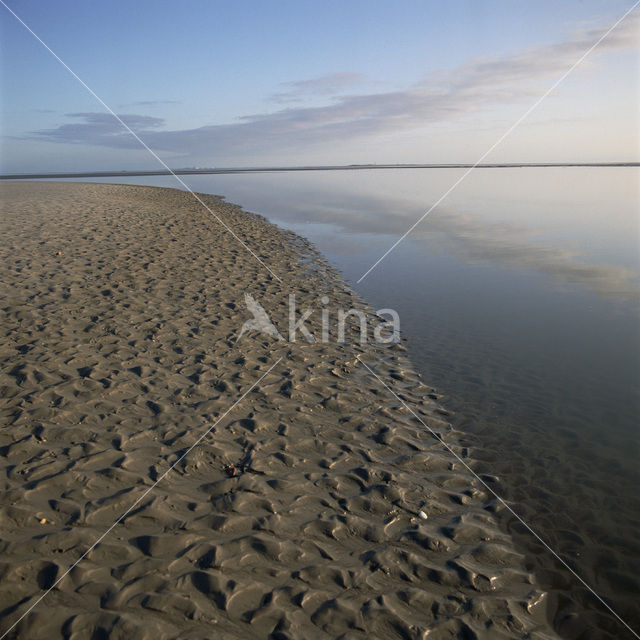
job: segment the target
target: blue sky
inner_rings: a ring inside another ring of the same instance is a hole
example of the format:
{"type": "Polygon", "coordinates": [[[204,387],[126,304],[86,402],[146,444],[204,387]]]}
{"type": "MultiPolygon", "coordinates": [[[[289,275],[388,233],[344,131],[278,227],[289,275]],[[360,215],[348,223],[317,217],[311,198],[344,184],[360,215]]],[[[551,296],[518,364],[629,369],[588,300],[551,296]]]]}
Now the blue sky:
{"type": "MultiPolygon", "coordinates": [[[[491,2],[454,0],[450,2],[301,1],[289,2],[148,1],[118,2],[4,0],[59,56],[171,166],[234,166],[376,162],[473,162],[634,3],[628,0],[545,2],[491,2]]],[[[4,7],[0,6],[2,66],[1,84],[2,172],[155,168],[156,162],[4,7]]],[[[494,161],[603,161],[640,159],[638,126],[640,10],[634,11],[487,160],[494,161]]]]}

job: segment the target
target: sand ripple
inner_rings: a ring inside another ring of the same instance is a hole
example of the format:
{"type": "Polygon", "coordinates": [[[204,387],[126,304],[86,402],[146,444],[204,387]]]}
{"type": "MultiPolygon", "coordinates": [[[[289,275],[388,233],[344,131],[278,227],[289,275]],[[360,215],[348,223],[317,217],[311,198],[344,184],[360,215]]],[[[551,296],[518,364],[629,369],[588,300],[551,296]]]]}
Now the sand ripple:
{"type": "MultiPolygon", "coordinates": [[[[330,308],[366,308],[304,240],[220,200],[205,196],[227,223],[285,281],[280,285],[188,195],[174,190],[86,184],[3,184],[1,289],[2,501],[0,508],[0,607],[6,631],[46,589],[56,586],[8,635],[27,638],[549,638],[547,600],[507,533],[500,529],[491,497],[359,362],[364,359],[462,456],[471,455],[448,424],[432,390],[422,385],[400,347],[362,346],[352,339],[349,345],[289,343],[254,333],[234,342],[247,315],[243,295],[252,292],[279,326],[286,326],[288,292],[296,294],[301,308],[317,307],[321,295],[331,296],[330,308]],[[281,356],[283,361],[57,585],[58,578],[281,356]]],[[[309,324],[319,332],[319,317],[309,324]]]]}

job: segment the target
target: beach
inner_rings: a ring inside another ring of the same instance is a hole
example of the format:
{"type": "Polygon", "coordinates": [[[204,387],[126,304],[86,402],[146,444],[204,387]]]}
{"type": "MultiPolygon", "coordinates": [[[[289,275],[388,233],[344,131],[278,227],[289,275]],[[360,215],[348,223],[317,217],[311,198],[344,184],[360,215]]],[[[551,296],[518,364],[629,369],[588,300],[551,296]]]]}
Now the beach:
{"type": "Polygon", "coordinates": [[[0,451],[2,455],[0,630],[9,638],[553,638],[549,597],[537,583],[531,565],[499,523],[504,508],[450,451],[473,466],[473,450],[464,434],[453,429],[435,391],[418,378],[401,344],[359,343],[358,325],[349,325],[346,343],[285,339],[291,294],[299,310],[316,309],[305,324],[314,336],[322,335],[321,306],[334,318],[338,309],[357,309],[376,325],[375,311],[354,293],[308,241],[216,196],[200,195],[214,216],[191,194],[173,189],[85,183],[7,182],[0,185],[3,212],[0,272],[2,390],[0,451]],[[282,336],[240,330],[248,319],[246,293],[261,304],[282,336]]]}

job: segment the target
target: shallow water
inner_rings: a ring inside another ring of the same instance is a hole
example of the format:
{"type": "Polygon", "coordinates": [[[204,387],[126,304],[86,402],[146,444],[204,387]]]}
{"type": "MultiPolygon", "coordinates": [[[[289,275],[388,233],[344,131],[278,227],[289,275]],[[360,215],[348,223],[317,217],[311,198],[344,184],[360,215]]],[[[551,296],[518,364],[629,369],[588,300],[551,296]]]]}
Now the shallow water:
{"type": "MultiPolygon", "coordinates": [[[[637,628],[640,620],[635,603],[640,596],[638,465],[640,399],[639,258],[639,174],[636,168],[477,169],[360,283],[355,282],[463,173],[459,170],[398,170],[184,177],[194,191],[216,193],[309,238],[375,308],[390,307],[398,311],[413,361],[427,382],[444,394],[443,404],[455,412],[454,422],[471,437],[479,471],[499,477],[499,489],[523,518],[626,621],[637,628]]],[[[508,522],[547,587],[556,593],[556,629],[573,638],[584,625],[624,637],[625,628],[529,534],[521,535],[513,522],[508,522]]],[[[178,187],[170,178],[134,178],[120,182],[178,187]]]]}

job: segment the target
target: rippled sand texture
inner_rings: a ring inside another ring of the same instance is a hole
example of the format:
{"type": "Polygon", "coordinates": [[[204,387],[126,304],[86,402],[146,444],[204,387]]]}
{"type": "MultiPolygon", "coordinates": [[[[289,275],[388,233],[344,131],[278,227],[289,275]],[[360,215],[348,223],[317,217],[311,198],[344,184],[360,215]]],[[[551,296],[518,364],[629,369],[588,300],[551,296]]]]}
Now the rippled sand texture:
{"type": "MultiPolygon", "coordinates": [[[[298,308],[319,307],[318,297],[329,295],[328,309],[365,307],[304,240],[215,197],[203,196],[226,222],[283,280],[279,283],[188,194],[166,189],[88,184],[8,183],[0,186],[3,205],[0,273],[2,320],[1,438],[2,472],[0,607],[5,632],[214,422],[215,427],[7,636],[45,638],[549,638],[547,601],[509,538],[497,527],[497,504],[427,430],[359,364],[364,359],[462,456],[469,455],[431,391],[420,383],[399,347],[290,343],[251,331],[235,343],[242,323],[250,317],[244,306],[244,292],[252,293],[280,328],[286,327],[288,293],[296,293],[298,308]],[[280,357],[281,361],[232,411],[226,412],[280,357]]],[[[320,335],[318,311],[308,324],[320,335]]]]}

